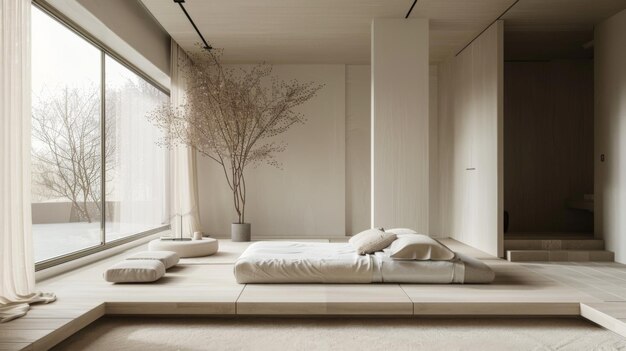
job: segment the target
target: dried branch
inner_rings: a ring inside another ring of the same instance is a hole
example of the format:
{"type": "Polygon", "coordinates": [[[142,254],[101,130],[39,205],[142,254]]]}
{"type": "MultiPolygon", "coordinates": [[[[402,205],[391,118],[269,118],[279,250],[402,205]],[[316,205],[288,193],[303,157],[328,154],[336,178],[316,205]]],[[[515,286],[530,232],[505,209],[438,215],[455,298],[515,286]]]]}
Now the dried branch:
{"type": "Polygon", "coordinates": [[[250,165],[268,164],[280,168],[280,164],[274,156],[285,150],[286,144],[275,141],[277,136],[285,132],[294,124],[306,122],[304,116],[294,109],[313,98],[322,86],[311,82],[303,83],[293,80],[286,82],[271,76],[272,66],[267,64],[261,64],[246,68],[225,67],[220,61],[221,52],[214,50],[209,53],[192,56],[190,60],[178,61],[186,80],[185,96],[186,100],[181,104],[168,103],[160,107],[149,116],[152,123],[164,131],[165,136],[161,144],[170,148],[179,145],[188,146],[219,164],[222,168],[227,182],[233,193],[234,206],[238,216],[238,223],[244,223],[245,219],[246,187],[244,170],[250,165]]]}

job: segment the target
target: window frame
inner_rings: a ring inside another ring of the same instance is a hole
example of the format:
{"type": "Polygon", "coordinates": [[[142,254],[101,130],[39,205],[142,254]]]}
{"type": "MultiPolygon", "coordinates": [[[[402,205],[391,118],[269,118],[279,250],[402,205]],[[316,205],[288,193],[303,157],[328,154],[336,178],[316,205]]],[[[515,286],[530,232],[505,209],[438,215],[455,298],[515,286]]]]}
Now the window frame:
{"type": "MultiPolygon", "coordinates": [[[[155,80],[106,45],[53,7],[41,0],[32,0],[32,6],[36,7],[66,28],[86,41],[100,51],[100,96],[101,100],[100,109],[100,119],[101,137],[104,133],[106,118],[106,67],[105,63],[107,55],[114,60],[156,88],[170,98],[170,90],[160,84],[155,80]]],[[[37,262],[35,262],[35,272],[40,271],[118,246],[170,229],[170,223],[158,227],[110,241],[106,240],[105,224],[106,212],[106,206],[102,206],[102,219],[100,223],[100,244],[37,262]]],[[[105,189],[106,183],[105,157],[101,157],[101,191],[103,203],[106,203],[105,189]]],[[[101,155],[105,155],[106,146],[104,138],[101,143],[101,155]]]]}

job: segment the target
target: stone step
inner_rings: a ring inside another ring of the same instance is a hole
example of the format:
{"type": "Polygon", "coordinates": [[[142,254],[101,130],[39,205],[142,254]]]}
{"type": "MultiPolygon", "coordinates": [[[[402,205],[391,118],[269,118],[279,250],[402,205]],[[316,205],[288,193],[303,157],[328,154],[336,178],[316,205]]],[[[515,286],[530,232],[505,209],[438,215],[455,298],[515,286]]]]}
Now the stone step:
{"type": "Polygon", "coordinates": [[[504,239],[504,246],[505,250],[602,250],[605,248],[603,240],[599,239],[504,239]]]}
{"type": "Polygon", "coordinates": [[[507,259],[512,262],[531,262],[535,261],[554,262],[587,262],[591,261],[604,262],[610,262],[614,261],[614,252],[603,250],[507,250],[507,259]]]}

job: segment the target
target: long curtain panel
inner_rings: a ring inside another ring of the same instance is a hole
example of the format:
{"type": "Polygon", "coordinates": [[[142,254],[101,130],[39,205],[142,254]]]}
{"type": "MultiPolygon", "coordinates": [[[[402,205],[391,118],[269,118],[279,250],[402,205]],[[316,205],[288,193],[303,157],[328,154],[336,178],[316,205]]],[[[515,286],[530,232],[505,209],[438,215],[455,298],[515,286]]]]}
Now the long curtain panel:
{"type": "Polygon", "coordinates": [[[154,141],[162,139],[162,130],[151,124],[145,116],[157,106],[167,101],[169,97],[111,57],[107,55],[105,60],[106,74],[106,97],[107,153],[111,166],[107,167],[105,190],[107,201],[106,238],[109,241],[160,227],[167,222],[165,218],[167,214],[164,210],[167,188],[164,184],[167,178],[165,172],[159,172],[166,169],[167,152],[154,141]]]}
{"type": "MultiPolygon", "coordinates": [[[[191,236],[194,231],[199,231],[198,198],[196,168],[196,155],[194,150],[182,144],[171,149],[169,161],[170,182],[169,186],[170,192],[169,210],[172,232],[177,236],[191,236]]],[[[183,67],[190,59],[183,49],[172,39],[171,44],[171,76],[170,99],[173,106],[179,106],[185,103],[185,93],[186,85],[183,67]]]]}
{"type": "Polygon", "coordinates": [[[0,322],[4,322],[17,318],[26,314],[31,303],[54,301],[54,295],[35,292],[34,265],[32,240],[30,162],[31,136],[30,43],[30,22],[31,0],[2,0],[0,11],[0,46],[1,50],[0,69],[0,248],[0,322]]]}

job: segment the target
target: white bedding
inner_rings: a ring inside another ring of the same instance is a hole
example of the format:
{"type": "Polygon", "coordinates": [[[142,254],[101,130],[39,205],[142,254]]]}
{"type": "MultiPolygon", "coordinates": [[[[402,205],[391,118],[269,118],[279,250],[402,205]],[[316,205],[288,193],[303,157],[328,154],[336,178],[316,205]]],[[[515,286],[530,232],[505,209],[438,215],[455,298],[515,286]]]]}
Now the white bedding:
{"type": "Polygon", "coordinates": [[[234,271],[237,282],[242,283],[410,283],[485,283],[493,280],[493,272],[480,261],[459,255],[452,261],[400,261],[391,259],[383,251],[370,255],[358,255],[352,245],[345,243],[258,242],[250,245],[238,259],[235,264],[234,271]],[[466,270],[467,262],[471,263],[471,269],[466,270]]]}
{"type": "Polygon", "coordinates": [[[462,261],[458,259],[447,261],[433,261],[427,260],[423,261],[405,260],[395,260],[389,257],[386,253],[380,252],[376,252],[374,256],[377,262],[377,267],[380,273],[374,275],[374,282],[403,283],[464,283],[464,265],[462,261]]]}
{"type": "Polygon", "coordinates": [[[239,283],[286,283],[299,282],[322,283],[371,283],[375,264],[370,255],[358,255],[352,246],[346,243],[276,242],[257,242],[250,245],[236,261],[234,269],[236,278],[239,283]]]}

